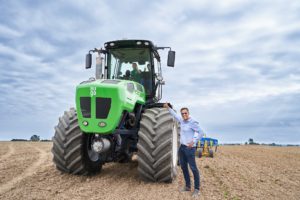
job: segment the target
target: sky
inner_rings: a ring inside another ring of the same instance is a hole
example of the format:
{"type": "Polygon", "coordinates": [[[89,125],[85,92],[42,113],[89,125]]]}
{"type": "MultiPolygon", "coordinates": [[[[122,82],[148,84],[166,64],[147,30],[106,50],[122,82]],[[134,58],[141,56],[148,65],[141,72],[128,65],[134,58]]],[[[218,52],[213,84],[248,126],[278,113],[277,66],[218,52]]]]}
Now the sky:
{"type": "Polygon", "coordinates": [[[192,117],[196,119],[209,137],[217,138],[222,143],[246,142],[251,137],[256,142],[265,143],[300,144],[300,2],[296,0],[275,1],[263,0],[240,1],[234,0],[219,1],[203,0],[148,1],[144,0],[114,1],[105,0],[73,1],[44,1],[24,0],[0,1],[0,140],[9,140],[13,138],[28,138],[35,133],[43,139],[50,139],[54,134],[54,127],[65,110],[75,106],[74,96],[76,85],[94,75],[94,68],[88,70],[84,69],[85,55],[90,49],[102,47],[106,41],[121,39],[147,39],[152,41],[158,46],[171,46],[176,52],[175,68],[166,67],[167,50],[161,52],[162,58],[163,76],[166,84],[163,88],[163,101],[171,102],[177,110],[184,106],[189,107],[192,117]]]}

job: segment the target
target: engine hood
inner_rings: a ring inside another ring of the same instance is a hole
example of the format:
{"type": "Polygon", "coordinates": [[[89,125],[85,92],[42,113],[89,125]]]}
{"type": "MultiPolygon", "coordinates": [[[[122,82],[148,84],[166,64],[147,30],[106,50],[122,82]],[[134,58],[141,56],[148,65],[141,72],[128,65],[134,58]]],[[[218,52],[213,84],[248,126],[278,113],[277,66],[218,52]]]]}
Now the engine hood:
{"type": "Polygon", "coordinates": [[[110,134],[115,130],[119,123],[122,115],[124,111],[132,112],[137,104],[145,104],[145,92],[144,87],[140,84],[132,81],[124,80],[119,80],[98,80],[86,81],[77,86],[76,91],[76,106],[78,118],[79,125],[82,131],[88,133],[110,134]]]}

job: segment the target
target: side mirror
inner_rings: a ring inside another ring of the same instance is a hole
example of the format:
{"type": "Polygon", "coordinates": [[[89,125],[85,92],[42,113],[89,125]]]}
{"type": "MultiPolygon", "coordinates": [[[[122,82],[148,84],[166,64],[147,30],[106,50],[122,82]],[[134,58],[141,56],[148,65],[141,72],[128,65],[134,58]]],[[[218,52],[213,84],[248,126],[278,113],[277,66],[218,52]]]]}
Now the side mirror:
{"type": "Polygon", "coordinates": [[[175,51],[171,51],[171,49],[168,53],[168,55],[167,66],[172,67],[174,67],[175,63],[175,51]]]}
{"type": "Polygon", "coordinates": [[[91,55],[90,53],[86,55],[86,63],[85,68],[87,69],[91,68],[92,62],[92,53],[91,55]]]}

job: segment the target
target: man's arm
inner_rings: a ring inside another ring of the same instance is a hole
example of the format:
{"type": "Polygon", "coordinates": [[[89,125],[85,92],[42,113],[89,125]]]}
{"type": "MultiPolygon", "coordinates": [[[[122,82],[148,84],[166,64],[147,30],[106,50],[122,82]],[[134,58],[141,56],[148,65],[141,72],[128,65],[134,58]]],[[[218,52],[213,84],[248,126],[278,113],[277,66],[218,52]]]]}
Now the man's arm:
{"type": "Polygon", "coordinates": [[[194,121],[193,121],[191,125],[191,129],[194,131],[194,135],[193,140],[189,143],[188,144],[189,147],[192,147],[196,145],[197,141],[201,140],[202,136],[203,138],[204,133],[203,131],[200,127],[198,122],[194,121]]]}
{"type": "Polygon", "coordinates": [[[204,133],[204,132],[200,127],[198,122],[196,121],[195,121],[191,124],[191,128],[193,131],[198,133],[198,139],[201,139],[203,137],[204,133]]]}
{"type": "Polygon", "coordinates": [[[179,122],[181,121],[181,118],[174,110],[169,107],[168,103],[165,103],[163,107],[168,109],[168,110],[173,117],[179,122]]]}

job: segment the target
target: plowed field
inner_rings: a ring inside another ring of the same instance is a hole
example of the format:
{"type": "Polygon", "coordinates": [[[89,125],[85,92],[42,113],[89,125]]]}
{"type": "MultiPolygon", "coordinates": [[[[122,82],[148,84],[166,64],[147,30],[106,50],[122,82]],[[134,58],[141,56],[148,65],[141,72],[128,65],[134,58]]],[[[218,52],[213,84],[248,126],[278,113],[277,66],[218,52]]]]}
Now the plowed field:
{"type": "MultiPolygon", "coordinates": [[[[116,199],[149,199],[153,200],[158,199],[191,199],[191,193],[180,193],[179,190],[184,183],[182,173],[178,169],[178,177],[172,184],[154,183],[145,183],[140,180],[137,171],[137,162],[128,163],[124,164],[114,163],[105,164],[100,174],[93,176],[76,176],[67,174],[63,174],[57,170],[52,163],[52,156],[51,151],[52,143],[38,142],[0,142],[0,199],[116,199]]],[[[241,146],[220,146],[215,158],[197,158],[197,163],[201,173],[201,194],[200,199],[300,199],[300,148],[294,147],[241,146]]]]}

